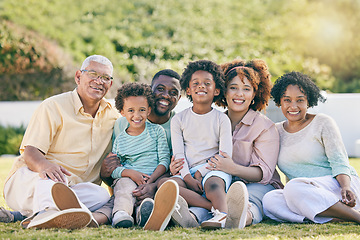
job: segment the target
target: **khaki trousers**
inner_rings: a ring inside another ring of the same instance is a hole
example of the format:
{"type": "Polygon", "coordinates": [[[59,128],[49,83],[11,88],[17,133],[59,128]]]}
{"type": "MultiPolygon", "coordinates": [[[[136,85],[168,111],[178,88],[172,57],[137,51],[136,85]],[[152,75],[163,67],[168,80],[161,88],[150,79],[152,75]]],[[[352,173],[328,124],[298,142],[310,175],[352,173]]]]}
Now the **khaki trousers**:
{"type": "Polygon", "coordinates": [[[132,192],[136,189],[137,185],[134,181],[129,178],[126,177],[122,178],[116,179],[113,185],[114,193],[114,205],[112,215],[113,215],[118,211],[123,211],[127,212],[130,216],[133,214],[133,211],[136,199],[133,196],[132,192]]]}

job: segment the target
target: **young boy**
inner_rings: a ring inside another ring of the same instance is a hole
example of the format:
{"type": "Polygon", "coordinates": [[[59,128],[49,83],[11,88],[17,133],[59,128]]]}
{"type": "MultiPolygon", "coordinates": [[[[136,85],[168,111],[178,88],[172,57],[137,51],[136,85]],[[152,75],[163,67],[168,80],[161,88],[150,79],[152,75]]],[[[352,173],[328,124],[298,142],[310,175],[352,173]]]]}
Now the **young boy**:
{"type": "Polygon", "coordinates": [[[211,104],[224,94],[224,86],[223,73],[218,65],[210,61],[204,60],[189,63],[182,75],[180,83],[182,90],[186,91],[187,97],[193,102],[193,106],[175,115],[171,122],[171,132],[173,153],[176,159],[185,159],[183,167],[180,171],[181,175],[174,176],[173,180],[177,181],[180,187],[180,195],[192,206],[203,207],[213,212],[213,218],[200,224],[202,227],[210,229],[223,228],[225,223],[227,209],[226,198],[226,192],[231,182],[231,175],[220,171],[211,171],[207,169],[210,165],[206,162],[212,157],[222,151],[232,156],[232,145],[231,124],[229,118],[223,113],[213,108],[211,104]],[[202,197],[203,189],[205,190],[206,198],[202,197]]]}
{"type": "MultiPolygon", "coordinates": [[[[122,86],[118,91],[115,101],[116,107],[129,123],[128,127],[117,135],[113,143],[113,147],[112,152],[118,155],[123,166],[115,169],[111,174],[112,178],[116,179],[112,185],[114,193],[114,204],[112,225],[115,227],[129,227],[133,226],[134,222],[132,215],[135,202],[135,198],[133,197],[132,193],[138,185],[152,183],[167,171],[169,165],[170,157],[169,149],[164,129],[160,126],[146,121],[154,101],[151,89],[149,85],[136,83],[130,83],[122,86]]],[[[119,123],[122,119],[118,119],[115,125],[119,123]]]]}

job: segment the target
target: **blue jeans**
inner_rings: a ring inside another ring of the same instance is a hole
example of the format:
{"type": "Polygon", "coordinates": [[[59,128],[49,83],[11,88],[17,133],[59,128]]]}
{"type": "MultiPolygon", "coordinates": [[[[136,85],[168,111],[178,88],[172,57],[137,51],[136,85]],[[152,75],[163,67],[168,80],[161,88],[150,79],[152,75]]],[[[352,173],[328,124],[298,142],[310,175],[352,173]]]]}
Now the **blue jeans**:
{"type": "MultiPolygon", "coordinates": [[[[250,211],[253,217],[252,224],[256,224],[262,221],[262,220],[264,216],[262,203],[262,199],[263,197],[266,193],[275,189],[272,185],[268,184],[269,185],[265,185],[258,183],[250,183],[246,184],[249,195],[249,203],[251,203],[250,211]]],[[[206,209],[198,207],[190,207],[189,209],[196,217],[199,223],[201,223],[211,218],[212,218],[212,214],[206,209]]]]}

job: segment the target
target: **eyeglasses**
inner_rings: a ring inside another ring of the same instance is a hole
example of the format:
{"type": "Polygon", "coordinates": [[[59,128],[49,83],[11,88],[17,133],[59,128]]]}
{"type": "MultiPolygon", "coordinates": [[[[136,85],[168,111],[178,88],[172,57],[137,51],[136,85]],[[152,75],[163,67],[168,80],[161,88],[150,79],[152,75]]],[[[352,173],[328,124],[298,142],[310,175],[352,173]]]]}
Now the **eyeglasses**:
{"type": "Polygon", "coordinates": [[[97,80],[98,78],[103,79],[101,80],[105,83],[110,83],[113,78],[113,77],[106,75],[102,75],[96,72],[97,71],[87,70],[80,70],[83,72],[87,72],[89,76],[92,80],[97,80]]]}

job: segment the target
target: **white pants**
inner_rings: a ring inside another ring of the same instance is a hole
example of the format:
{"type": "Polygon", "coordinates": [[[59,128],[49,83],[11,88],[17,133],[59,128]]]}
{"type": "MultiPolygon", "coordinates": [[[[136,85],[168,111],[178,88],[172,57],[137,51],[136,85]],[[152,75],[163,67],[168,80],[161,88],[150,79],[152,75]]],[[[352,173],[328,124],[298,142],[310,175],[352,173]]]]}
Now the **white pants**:
{"type": "MultiPolygon", "coordinates": [[[[4,195],[7,205],[15,211],[19,211],[24,215],[28,217],[46,208],[57,208],[51,196],[51,188],[55,182],[49,179],[44,179],[40,178],[38,173],[30,170],[27,167],[23,167],[18,169],[5,184],[4,189],[4,195]]],[[[88,183],[80,183],[70,187],[75,193],[81,202],[91,211],[95,211],[104,205],[110,198],[106,189],[98,185],[86,182],[88,183]]]]}
{"type": "MultiPolygon", "coordinates": [[[[341,200],[341,189],[339,184],[336,179],[331,176],[322,176],[324,177],[308,178],[297,178],[293,179],[286,184],[285,188],[268,192],[263,199],[263,206],[265,215],[274,220],[281,222],[291,222],[302,223],[307,219],[317,223],[324,223],[333,219],[331,218],[316,216],[320,213],[326,210],[341,200]]],[[[351,176],[351,189],[358,200],[360,196],[360,182],[359,178],[355,176],[351,176]]],[[[354,209],[358,210],[360,207],[357,200],[354,209]]]]}

